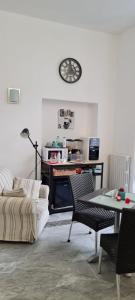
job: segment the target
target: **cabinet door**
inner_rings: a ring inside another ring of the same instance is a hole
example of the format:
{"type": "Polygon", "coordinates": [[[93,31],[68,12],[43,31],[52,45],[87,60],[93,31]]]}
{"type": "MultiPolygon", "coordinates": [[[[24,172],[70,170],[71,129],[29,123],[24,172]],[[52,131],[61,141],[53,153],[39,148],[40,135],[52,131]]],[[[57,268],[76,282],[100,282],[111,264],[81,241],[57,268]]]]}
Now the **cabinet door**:
{"type": "Polygon", "coordinates": [[[71,190],[70,186],[69,181],[68,179],[63,179],[65,180],[59,179],[58,181],[58,179],[55,181],[54,196],[53,202],[54,208],[57,208],[71,206],[73,205],[73,202],[71,190]]]}

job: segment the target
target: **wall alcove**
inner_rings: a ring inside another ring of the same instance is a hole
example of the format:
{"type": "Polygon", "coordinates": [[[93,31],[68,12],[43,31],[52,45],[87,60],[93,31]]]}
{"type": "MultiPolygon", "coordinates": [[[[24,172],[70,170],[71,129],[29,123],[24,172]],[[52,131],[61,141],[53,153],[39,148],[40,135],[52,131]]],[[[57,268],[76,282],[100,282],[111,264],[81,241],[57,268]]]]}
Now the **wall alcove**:
{"type": "Polygon", "coordinates": [[[43,99],[42,104],[42,146],[44,146],[47,142],[52,141],[58,136],[63,137],[74,139],[77,138],[93,136],[97,136],[97,132],[98,112],[98,104],[94,103],[79,102],[71,101],[66,101],[54,99],[43,99]],[[58,128],[58,111],[61,109],[70,110],[74,112],[74,127],[71,129],[64,129],[58,128]]]}

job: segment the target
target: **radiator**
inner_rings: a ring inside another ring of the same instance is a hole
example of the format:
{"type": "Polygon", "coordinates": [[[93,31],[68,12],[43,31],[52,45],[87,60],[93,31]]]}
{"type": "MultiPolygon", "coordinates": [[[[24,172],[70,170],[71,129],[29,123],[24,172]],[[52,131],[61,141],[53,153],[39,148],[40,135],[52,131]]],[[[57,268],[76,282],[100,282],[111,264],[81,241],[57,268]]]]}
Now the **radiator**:
{"type": "Polygon", "coordinates": [[[126,192],[130,191],[129,190],[130,178],[130,171],[131,157],[127,155],[127,156],[122,155],[118,155],[112,154],[113,155],[109,155],[109,172],[108,183],[109,189],[113,189],[117,188],[124,187],[126,192]]]}

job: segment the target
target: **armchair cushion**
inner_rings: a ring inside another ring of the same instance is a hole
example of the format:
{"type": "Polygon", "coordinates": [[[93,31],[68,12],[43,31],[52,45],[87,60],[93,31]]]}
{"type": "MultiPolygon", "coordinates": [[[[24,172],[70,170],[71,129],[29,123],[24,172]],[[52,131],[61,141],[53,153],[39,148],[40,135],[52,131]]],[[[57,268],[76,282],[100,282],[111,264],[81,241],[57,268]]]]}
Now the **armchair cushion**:
{"type": "Polygon", "coordinates": [[[2,193],[3,196],[14,197],[25,197],[26,195],[26,193],[23,188],[18,188],[20,189],[8,190],[4,189],[2,193]]]}
{"type": "Polygon", "coordinates": [[[41,181],[37,180],[27,179],[16,177],[15,176],[14,183],[14,189],[23,188],[28,198],[35,199],[39,198],[39,192],[41,184],[41,181]]]}
{"type": "Polygon", "coordinates": [[[22,197],[14,197],[0,196],[0,217],[3,213],[3,209],[6,217],[6,215],[11,215],[11,218],[13,218],[13,216],[17,214],[18,215],[20,216],[25,215],[30,215],[36,213],[36,208],[37,206],[36,201],[31,201],[30,198],[22,197]]]}
{"type": "Polygon", "coordinates": [[[0,168],[0,195],[2,195],[2,193],[3,189],[12,190],[13,186],[13,176],[12,176],[10,171],[8,169],[4,168],[0,168]]]}
{"type": "Polygon", "coordinates": [[[49,193],[49,186],[47,185],[41,185],[39,193],[39,197],[41,198],[48,199],[49,193]]]}

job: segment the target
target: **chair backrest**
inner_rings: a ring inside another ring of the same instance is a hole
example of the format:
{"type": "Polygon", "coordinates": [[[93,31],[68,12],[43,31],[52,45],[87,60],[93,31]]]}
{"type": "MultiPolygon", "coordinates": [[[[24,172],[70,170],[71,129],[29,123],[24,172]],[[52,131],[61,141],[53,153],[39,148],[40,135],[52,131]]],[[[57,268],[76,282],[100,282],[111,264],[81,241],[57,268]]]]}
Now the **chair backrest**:
{"type": "Polygon", "coordinates": [[[135,271],[135,209],[123,209],[119,234],[118,245],[117,253],[116,268],[116,273],[120,274],[127,273],[134,273],[135,271]]]}
{"type": "Polygon", "coordinates": [[[73,199],[73,203],[74,209],[76,205],[76,201],[78,200],[78,198],[83,196],[89,193],[94,191],[94,182],[92,173],[84,173],[80,174],[74,174],[69,176],[69,177],[71,188],[73,199]]]}

